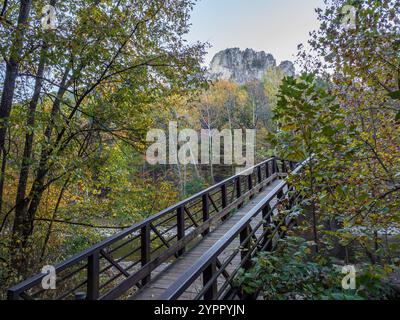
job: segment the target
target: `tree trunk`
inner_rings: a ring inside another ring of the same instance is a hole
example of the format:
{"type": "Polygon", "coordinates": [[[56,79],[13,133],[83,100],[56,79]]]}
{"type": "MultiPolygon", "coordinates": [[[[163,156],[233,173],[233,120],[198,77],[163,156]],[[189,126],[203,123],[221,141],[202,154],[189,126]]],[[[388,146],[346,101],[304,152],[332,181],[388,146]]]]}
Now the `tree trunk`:
{"type": "MultiPolygon", "coordinates": [[[[25,138],[24,152],[20,171],[20,175],[17,190],[15,210],[14,230],[14,234],[19,233],[17,229],[24,229],[30,225],[26,215],[27,207],[29,203],[29,199],[26,198],[26,192],[32,158],[32,153],[34,138],[33,128],[35,124],[35,115],[42,88],[45,67],[47,63],[48,45],[45,40],[41,47],[40,57],[35,83],[33,95],[29,105],[27,124],[28,131],[25,138]],[[25,228],[21,227],[25,224],[25,228]]],[[[50,5],[55,6],[57,1],[55,0],[51,0],[50,5]]],[[[66,83],[63,79],[61,88],[66,83]]],[[[60,89],[59,94],[63,92],[64,89],[60,89]]]]}
{"type": "Polygon", "coordinates": [[[2,208],[4,184],[7,152],[5,146],[5,140],[7,132],[8,121],[11,111],[14,96],[15,88],[20,62],[20,58],[23,48],[23,40],[25,33],[26,24],[30,13],[32,0],[21,0],[17,26],[12,44],[11,43],[10,56],[7,62],[6,71],[3,88],[0,105],[0,150],[2,158],[2,171],[0,177],[0,212],[2,208]]]}
{"type": "Polygon", "coordinates": [[[29,238],[32,234],[35,215],[41,200],[44,189],[45,182],[45,178],[48,172],[48,160],[50,156],[50,142],[55,120],[55,118],[59,111],[62,98],[66,92],[67,80],[70,69],[67,67],[60,85],[56,100],[54,101],[51,114],[48,125],[45,131],[45,138],[47,145],[43,147],[39,164],[39,167],[29,195],[22,200],[23,208],[21,204],[22,210],[16,211],[13,228],[12,239],[13,262],[12,263],[16,270],[23,270],[24,266],[27,262],[26,253],[25,251],[27,247],[29,238]]]}
{"type": "Polygon", "coordinates": [[[70,180],[69,176],[64,183],[57,200],[57,202],[53,212],[52,218],[47,231],[43,245],[40,258],[40,262],[42,262],[44,258],[46,251],[48,243],[49,242],[52,231],[53,224],[58,212],[59,207],[65,191],[66,190],[70,180]]]}
{"type": "Polygon", "coordinates": [[[24,220],[26,210],[28,203],[28,199],[26,199],[26,191],[29,174],[31,163],[31,157],[33,145],[34,135],[33,128],[35,124],[35,115],[41,91],[46,60],[45,56],[46,54],[46,49],[47,48],[43,47],[36,77],[34,91],[32,99],[30,102],[29,106],[27,124],[28,131],[25,138],[24,152],[20,172],[20,176],[17,191],[16,199],[15,220],[18,220],[17,225],[21,223],[19,220],[24,220]]]}
{"type": "MultiPolygon", "coordinates": [[[[315,245],[315,249],[317,254],[319,251],[319,247],[318,228],[317,230],[318,225],[315,200],[316,199],[312,198],[311,206],[312,218],[312,224],[313,234],[315,245]]],[[[314,174],[313,159],[311,158],[309,162],[310,176],[310,187],[311,197],[314,197],[314,174]]]]}

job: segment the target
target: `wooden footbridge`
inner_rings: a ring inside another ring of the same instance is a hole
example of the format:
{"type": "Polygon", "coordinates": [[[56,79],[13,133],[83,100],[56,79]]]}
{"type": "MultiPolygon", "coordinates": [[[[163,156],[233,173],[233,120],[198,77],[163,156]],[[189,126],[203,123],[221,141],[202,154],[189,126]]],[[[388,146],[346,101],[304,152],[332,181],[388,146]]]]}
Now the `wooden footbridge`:
{"type": "Polygon", "coordinates": [[[251,267],[251,259],[259,252],[265,250],[274,250],[278,240],[283,237],[293,221],[292,217],[285,213],[298,202],[298,196],[294,189],[287,184],[286,177],[290,172],[295,173],[302,168],[291,162],[273,158],[269,159],[239,175],[234,176],[187,199],[123,231],[62,263],[55,267],[56,289],[52,290],[43,289],[42,281],[47,281],[48,274],[38,274],[8,290],[8,299],[75,299],[98,300],[128,299],[137,300],[198,300],[231,300],[248,298],[244,294],[237,276],[240,270],[251,267]]]}

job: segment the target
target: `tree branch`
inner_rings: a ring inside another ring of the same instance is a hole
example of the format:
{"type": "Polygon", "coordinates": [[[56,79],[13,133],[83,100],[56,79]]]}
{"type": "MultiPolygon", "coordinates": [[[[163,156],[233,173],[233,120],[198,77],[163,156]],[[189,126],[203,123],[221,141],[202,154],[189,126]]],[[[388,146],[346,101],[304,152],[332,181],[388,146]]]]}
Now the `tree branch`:
{"type": "Polygon", "coordinates": [[[54,223],[58,223],[71,225],[80,226],[98,229],[116,229],[121,230],[131,227],[129,226],[105,226],[95,225],[88,223],[73,222],[69,221],[55,219],[37,218],[33,220],[35,221],[48,222],[54,223]]]}

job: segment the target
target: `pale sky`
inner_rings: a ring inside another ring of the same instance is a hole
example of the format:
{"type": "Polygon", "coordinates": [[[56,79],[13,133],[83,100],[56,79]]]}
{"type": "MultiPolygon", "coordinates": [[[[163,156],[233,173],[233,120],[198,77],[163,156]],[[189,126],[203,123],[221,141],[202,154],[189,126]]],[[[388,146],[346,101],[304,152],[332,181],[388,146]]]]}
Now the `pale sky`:
{"type": "Polygon", "coordinates": [[[207,66],[215,53],[226,48],[237,47],[242,49],[249,48],[260,50],[273,54],[278,64],[284,60],[294,61],[298,44],[308,41],[310,31],[317,29],[319,25],[314,8],[323,7],[323,0],[199,0],[194,9],[191,20],[192,25],[190,34],[186,37],[190,43],[197,41],[208,42],[212,45],[206,58],[207,66]]]}

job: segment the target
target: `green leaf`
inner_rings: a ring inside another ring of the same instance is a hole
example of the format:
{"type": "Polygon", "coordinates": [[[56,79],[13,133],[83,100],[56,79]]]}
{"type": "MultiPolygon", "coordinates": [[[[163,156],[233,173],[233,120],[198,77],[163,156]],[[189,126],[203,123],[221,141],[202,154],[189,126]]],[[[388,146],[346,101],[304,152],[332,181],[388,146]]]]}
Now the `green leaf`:
{"type": "Polygon", "coordinates": [[[389,95],[392,99],[399,100],[400,100],[400,90],[397,91],[391,92],[390,91],[389,95]]]}

